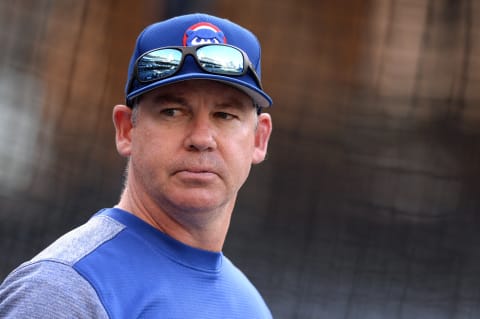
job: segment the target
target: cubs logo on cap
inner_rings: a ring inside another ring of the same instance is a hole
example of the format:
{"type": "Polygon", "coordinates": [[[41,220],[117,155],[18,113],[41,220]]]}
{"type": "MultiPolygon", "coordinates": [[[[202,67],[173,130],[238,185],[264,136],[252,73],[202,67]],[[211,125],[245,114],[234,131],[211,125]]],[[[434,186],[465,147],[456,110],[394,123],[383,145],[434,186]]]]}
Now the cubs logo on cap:
{"type": "Polygon", "coordinates": [[[216,26],[210,23],[206,22],[200,22],[188,28],[184,35],[183,40],[183,46],[192,46],[206,44],[214,44],[227,43],[226,38],[223,32],[216,26]]]}

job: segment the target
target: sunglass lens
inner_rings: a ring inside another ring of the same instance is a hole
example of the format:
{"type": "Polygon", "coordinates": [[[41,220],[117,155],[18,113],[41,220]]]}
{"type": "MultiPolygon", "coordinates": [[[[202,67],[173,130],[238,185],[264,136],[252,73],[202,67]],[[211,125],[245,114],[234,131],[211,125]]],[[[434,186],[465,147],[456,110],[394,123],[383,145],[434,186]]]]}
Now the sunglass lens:
{"type": "Polygon", "coordinates": [[[139,81],[144,82],[148,82],[153,81],[167,77],[171,75],[176,72],[181,62],[182,56],[182,51],[175,49],[160,49],[148,53],[141,57],[137,64],[137,77],[139,81]]]}
{"type": "Polygon", "coordinates": [[[228,46],[213,45],[201,47],[197,50],[197,58],[202,68],[208,72],[219,74],[232,75],[239,75],[243,73],[244,69],[244,61],[242,53],[236,49],[228,46]]]}

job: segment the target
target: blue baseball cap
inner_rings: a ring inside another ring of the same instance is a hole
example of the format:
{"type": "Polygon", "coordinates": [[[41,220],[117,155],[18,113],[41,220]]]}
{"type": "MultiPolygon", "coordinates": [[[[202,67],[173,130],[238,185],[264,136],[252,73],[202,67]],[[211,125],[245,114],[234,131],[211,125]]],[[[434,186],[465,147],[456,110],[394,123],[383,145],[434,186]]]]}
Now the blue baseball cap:
{"type": "Polygon", "coordinates": [[[136,61],[142,54],[155,49],[173,46],[191,46],[201,43],[222,43],[239,48],[246,53],[254,68],[259,80],[261,79],[261,49],[259,41],[253,33],[239,25],[225,19],[205,14],[198,13],[180,16],[150,25],[141,32],[137,39],[134,51],[131,58],[128,71],[128,78],[126,86],[126,104],[131,106],[135,98],[158,87],[182,81],[197,79],[204,79],[218,81],[237,88],[250,96],[257,107],[268,107],[272,105],[272,99],[263,90],[250,71],[240,76],[234,76],[208,73],[198,66],[193,58],[186,58],[181,68],[172,76],[146,83],[139,82],[134,75],[136,61]]]}

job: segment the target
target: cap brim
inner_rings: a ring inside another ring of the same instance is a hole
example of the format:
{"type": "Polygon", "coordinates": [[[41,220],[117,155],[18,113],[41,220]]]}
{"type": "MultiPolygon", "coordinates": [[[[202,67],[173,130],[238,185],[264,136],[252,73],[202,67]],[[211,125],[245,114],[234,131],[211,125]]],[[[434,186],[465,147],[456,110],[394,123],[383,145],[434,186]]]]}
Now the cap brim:
{"type": "Polygon", "coordinates": [[[136,90],[127,95],[127,104],[137,97],[156,88],[170,84],[189,80],[202,79],[217,81],[236,88],[251,97],[256,106],[264,108],[272,106],[272,99],[265,92],[250,84],[238,79],[231,77],[213,74],[203,73],[189,73],[170,77],[163,80],[157,81],[145,86],[140,89],[136,90]]]}

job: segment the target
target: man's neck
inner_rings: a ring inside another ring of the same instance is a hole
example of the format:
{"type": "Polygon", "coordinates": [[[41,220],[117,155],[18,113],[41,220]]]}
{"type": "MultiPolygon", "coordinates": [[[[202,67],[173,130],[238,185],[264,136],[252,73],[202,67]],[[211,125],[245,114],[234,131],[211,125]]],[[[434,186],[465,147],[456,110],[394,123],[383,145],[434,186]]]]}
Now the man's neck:
{"type": "Polygon", "coordinates": [[[221,251],[226,237],[230,221],[232,208],[228,208],[228,211],[220,211],[203,212],[196,214],[194,218],[190,217],[194,214],[190,212],[176,211],[172,209],[163,209],[157,204],[148,198],[140,198],[127,187],[124,191],[119,202],[116,207],[129,212],[141,219],[155,228],[185,244],[200,249],[217,252],[221,251]]]}

